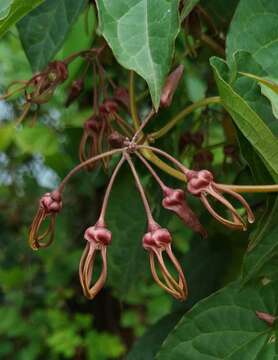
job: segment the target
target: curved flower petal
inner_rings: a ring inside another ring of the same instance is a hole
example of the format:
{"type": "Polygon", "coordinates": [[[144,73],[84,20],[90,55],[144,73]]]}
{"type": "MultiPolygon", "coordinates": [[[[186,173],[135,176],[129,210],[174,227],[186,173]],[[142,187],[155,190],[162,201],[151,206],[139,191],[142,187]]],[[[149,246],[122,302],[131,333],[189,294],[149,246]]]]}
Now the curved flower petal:
{"type": "Polygon", "coordinates": [[[224,185],[213,182],[213,174],[206,170],[202,170],[200,171],[190,171],[187,176],[188,178],[188,191],[194,195],[200,197],[203,204],[213,217],[223,224],[233,229],[242,230],[246,230],[246,224],[244,220],[235,207],[227,200],[223,194],[227,193],[228,194],[240,202],[245,209],[247,213],[247,219],[250,223],[254,222],[254,216],[252,211],[250,207],[246,201],[242,196],[235,192],[229,189],[224,185]],[[214,210],[207,197],[208,194],[224,206],[229,212],[231,216],[231,219],[227,219],[214,210]]]}
{"type": "Polygon", "coordinates": [[[107,276],[107,246],[100,246],[97,244],[92,242],[87,244],[80,261],[79,270],[79,276],[84,295],[89,299],[93,299],[103,287],[105,283],[107,276]],[[98,253],[100,254],[102,263],[102,269],[100,274],[98,278],[94,284],[91,284],[94,267],[95,260],[98,253]]]}
{"type": "Polygon", "coordinates": [[[162,228],[156,223],[149,227],[150,231],[145,234],[143,238],[143,247],[149,252],[150,264],[151,271],[154,279],[158,285],[170,294],[177,299],[182,300],[186,300],[188,293],[186,281],[181,267],[178,261],[174,255],[171,248],[171,236],[168,230],[162,228]],[[163,252],[167,253],[168,257],[178,274],[178,281],[173,277],[165,264],[163,256],[163,252]],[[160,272],[164,280],[163,282],[158,274],[157,267],[157,263],[160,272]]]}
{"type": "Polygon", "coordinates": [[[104,224],[97,224],[88,228],[85,232],[84,237],[87,242],[86,246],[81,258],[79,266],[79,275],[80,281],[84,295],[89,299],[93,299],[97,294],[103,287],[105,283],[107,276],[107,247],[111,242],[112,236],[110,231],[106,228],[104,224]],[[95,260],[97,255],[100,255],[102,264],[102,269],[100,275],[93,285],[92,283],[92,276],[93,278],[95,260]]]}
{"type": "Polygon", "coordinates": [[[37,250],[42,247],[47,247],[53,242],[55,229],[56,217],[57,213],[61,210],[62,206],[61,194],[57,191],[53,191],[52,193],[47,193],[40,199],[39,204],[39,208],[34,218],[30,228],[28,241],[30,246],[33,250],[37,250]],[[40,233],[41,226],[46,221],[44,220],[49,219],[49,222],[44,232],[40,233]]]}
{"type": "Polygon", "coordinates": [[[174,297],[179,300],[185,300],[188,295],[188,290],[186,281],[181,267],[178,261],[172,252],[171,245],[169,245],[164,249],[155,249],[150,251],[150,265],[152,274],[154,278],[158,285],[174,297]],[[163,257],[164,250],[167,253],[168,257],[171,261],[175,268],[178,276],[178,281],[173,277],[165,264],[163,257]],[[155,256],[159,265],[159,269],[164,279],[165,283],[162,282],[157,272],[155,262],[155,256]]]}

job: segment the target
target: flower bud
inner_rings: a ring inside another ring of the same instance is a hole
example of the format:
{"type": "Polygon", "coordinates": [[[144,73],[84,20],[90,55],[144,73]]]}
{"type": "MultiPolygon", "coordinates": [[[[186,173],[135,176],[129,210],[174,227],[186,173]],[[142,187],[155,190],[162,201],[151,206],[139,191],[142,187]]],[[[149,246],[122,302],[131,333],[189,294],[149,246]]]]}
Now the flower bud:
{"type": "Polygon", "coordinates": [[[65,103],[65,106],[68,107],[77,99],[83,90],[84,86],[84,82],[83,79],[78,79],[74,81],[71,86],[70,89],[68,96],[65,103]]]}
{"type": "Polygon", "coordinates": [[[173,211],[184,223],[187,226],[194,231],[200,233],[203,237],[207,237],[207,233],[201,224],[197,216],[191,209],[188,205],[186,201],[185,192],[181,189],[174,189],[167,187],[164,191],[164,197],[162,203],[163,207],[168,210],[173,211]]]}
{"type": "Polygon", "coordinates": [[[184,65],[180,64],[167,78],[165,84],[163,88],[160,100],[160,106],[163,107],[168,107],[171,105],[174,94],[182,77],[184,70],[184,65]]]}
{"type": "Polygon", "coordinates": [[[111,243],[112,239],[112,235],[110,231],[106,228],[101,226],[96,225],[88,228],[87,229],[85,232],[84,237],[88,242],[93,242],[100,245],[105,246],[109,245],[111,243]]]}

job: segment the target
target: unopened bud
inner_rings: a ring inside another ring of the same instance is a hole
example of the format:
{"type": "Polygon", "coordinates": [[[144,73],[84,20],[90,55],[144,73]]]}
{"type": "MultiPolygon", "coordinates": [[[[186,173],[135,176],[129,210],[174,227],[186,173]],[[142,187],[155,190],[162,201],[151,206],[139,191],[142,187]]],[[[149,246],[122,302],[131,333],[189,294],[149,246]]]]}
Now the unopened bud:
{"type": "Polygon", "coordinates": [[[184,70],[184,65],[181,64],[167,77],[162,93],[160,101],[160,106],[163,107],[168,107],[170,106],[172,102],[173,96],[177,88],[183,74],[184,70]]]}

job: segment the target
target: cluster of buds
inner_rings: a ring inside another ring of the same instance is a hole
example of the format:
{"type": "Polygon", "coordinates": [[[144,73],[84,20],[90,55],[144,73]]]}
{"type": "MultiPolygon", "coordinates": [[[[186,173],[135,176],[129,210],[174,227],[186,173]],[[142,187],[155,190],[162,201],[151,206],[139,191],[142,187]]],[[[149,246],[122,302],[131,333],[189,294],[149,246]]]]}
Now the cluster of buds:
{"type": "MultiPolygon", "coordinates": [[[[128,135],[130,130],[128,124],[123,120],[119,114],[119,108],[118,103],[113,98],[104,101],[97,109],[97,114],[92,116],[84,122],[83,133],[79,147],[79,158],[81,162],[83,162],[93,157],[98,155],[111,148],[110,138],[118,129],[123,131],[122,132],[128,135]]],[[[107,157],[102,159],[102,163],[105,170],[108,169],[110,158],[107,157]]],[[[87,170],[91,170],[98,164],[97,163],[87,166],[87,170]]]]}
{"type": "MultiPolygon", "coordinates": [[[[38,211],[34,219],[30,230],[29,239],[30,246],[35,250],[39,248],[48,246],[53,240],[56,216],[62,207],[61,195],[65,185],[72,176],[80,170],[92,168],[100,160],[105,161],[115,154],[122,154],[121,158],[113,171],[105,193],[99,218],[95,225],[87,228],[84,235],[86,245],[80,261],[79,270],[79,276],[84,295],[92,300],[103,287],[106,281],[108,268],[107,259],[107,247],[111,244],[112,234],[106,226],[105,218],[109,197],[116,177],[123,163],[127,162],[133,176],[145,210],[147,222],[147,229],[142,241],[143,248],[148,252],[151,273],[156,283],[175,298],[179,300],[185,300],[188,295],[187,283],[181,265],[172,250],[172,237],[168,229],[162,227],[154,220],[149,202],[135,166],[133,158],[140,160],[158,184],[162,193],[162,206],[179,217],[183,223],[193,231],[205,237],[207,233],[194,212],[188,205],[185,190],[177,188],[171,188],[165,184],[144,155],[144,151],[149,151],[153,155],[158,154],[174,164],[182,173],[187,182],[187,189],[190,194],[199,198],[205,207],[214,218],[224,225],[236,230],[246,230],[245,220],[224,195],[228,195],[239,202],[241,206],[246,210],[248,222],[252,223],[255,219],[251,209],[242,196],[230,189],[227,185],[216,183],[213,174],[207,170],[190,170],[169,154],[160,149],[141,142],[140,133],[154,114],[153,108],[135,132],[119,115],[119,107],[120,103],[128,109],[128,96],[122,88],[110,98],[105,97],[101,103],[96,102],[96,114],[85,122],[83,135],[81,141],[79,154],[81,163],[71,170],[61,183],[58,190],[46,194],[40,199],[38,211]],[[209,196],[227,210],[229,216],[222,216],[212,205],[208,198],[209,196]],[[94,282],[95,262],[100,255],[102,267],[99,275],[94,282]],[[42,225],[46,219],[50,220],[45,232],[41,233],[42,225]],[[117,130],[112,126],[112,122],[116,124],[117,130]],[[125,134],[118,133],[118,128],[125,134]]],[[[168,78],[165,85],[161,102],[162,106],[167,106],[172,102],[173,93],[177,87],[184,67],[178,67],[168,78]]],[[[190,140],[197,148],[202,146],[203,138],[196,133],[190,136],[190,140]]],[[[100,82],[103,89],[103,67],[97,62],[100,72],[100,82]]],[[[100,97],[95,91],[95,99],[100,97]]]]}

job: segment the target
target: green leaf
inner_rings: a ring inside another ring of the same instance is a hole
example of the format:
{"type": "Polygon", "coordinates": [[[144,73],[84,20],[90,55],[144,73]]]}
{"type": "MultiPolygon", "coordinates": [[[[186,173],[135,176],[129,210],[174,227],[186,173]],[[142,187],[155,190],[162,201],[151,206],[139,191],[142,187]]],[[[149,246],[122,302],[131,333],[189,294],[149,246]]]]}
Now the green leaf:
{"type": "Polygon", "coordinates": [[[108,250],[108,262],[109,266],[108,273],[108,281],[117,291],[121,297],[126,297],[130,289],[136,286],[139,278],[148,268],[146,251],[143,249],[141,240],[146,228],[146,219],[144,213],[144,209],[134,184],[134,179],[129,173],[125,173],[122,168],[120,175],[113,188],[109,204],[107,218],[107,224],[113,235],[112,243],[108,250]]]}
{"type": "Polygon", "coordinates": [[[257,76],[253,74],[242,72],[239,73],[250,78],[254,79],[263,84],[272,90],[277,94],[278,94],[278,84],[268,79],[261,77],[257,76]]]}
{"type": "Polygon", "coordinates": [[[159,106],[161,91],[168,72],[169,72],[173,53],[175,40],[179,30],[179,25],[178,0],[119,0],[115,1],[105,0],[97,0],[99,14],[100,30],[110,46],[115,56],[121,65],[136,72],[145,79],[149,87],[153,103],[157,110],[159,106]]]}
{"type": "Polygon", "coordinates": [[[46,127],[41,125],[37,125],[33,128],[23,128],[18,131],[15,136],[15,141],[18,147],[25,153],[34,154],[39,153],[46,156],[48,155],[52,155],[58,152],[59,146],[58,139],[56,135],[53,131],[46,127]]]}
{"type": "MultiPolygon", "coordinates": [[[[260,84],[262,94],[268,98],[270,102],[272,107],[272,111],[276,119],[278,119],[278,92],[273,90],[273,89],[266,85],[262,84],[260,84]]],[[[278,89],[278,86],[277,87],[278,89]]]]}
{"type": "Polygon", "coordinates": [[[240,145],[241,153],[244,158],[248,164],[249,167],[252,175],[252,180],[254,184],[269,184],[273,183],[273,179],[271,178],[270,174],[265,166],[265,165],[259,156],[253,149],[251,145],[247,139],[239,132],[238,133],[238,140],[240,145]]]}
{"type": "Polygon", "coordinates": [[[277,315],[278,287],[277,282],[265,286],[258,284],[253,287],[240,288],[238,283],[234,283],[200,302],[189,311],[181,320],[165,341],[157,357],[158,360],[204,360],[223,359],[236,360],[240,359],[249,360],[265,360],[276,359],[276,348],[275,341],[271,341],[276,331],[257,317],[255,312],[259,311],[277,315]]]}
{"type": "Polygon", "coordinates": [[[268,76],[263,69],[255,60],[252,54],[245,51],[239,51],[234,54],[231,75],[231,84],[233,88],[240,96],[244,98],[253,110],[260,116],[275,135],[278,136],[278,124],[277,120],[273,115],[271,107],[269,101],[262,94],[256,80],[251,78],[240,75],[240,72],[251,72],[257,76],[264,77],[268,76]]]}
{"type": "Polygon", "coordinates": [[[261,90],[262,94],[266,96],[268,98],[272,105],[273,114],[274,114],[277,119],[278,117],[278,84],[270,79],[264,78],[253,74],[242,72],[239,73],[241,74],[252,79],[256,79],[261,87],[261,90]]]}
{"type": "Polygon", "coordinates": [[[278,177],[278,141],[277,139],[263,120],[250,106],[246,100],[238,94],[228,82],[227,64],[221,59],[215,57],[210,59],[210,63],[213,68],[216,81],[222,102],[226,109],[230,114],[239,129],[257,151],[273,174],[278,177]]]}
{"type": "Polygon", "coordinates": [[[18,0],[1,0],[0,9],[0,37],[13,25],[18,21],[25,15],[28,13],[45,0],[30,0],[26,1],[18,0]]]}
{"type": "Polygon", "coordinates": [[[34,72],[41,70],[46,66],[48,62],[52,60],[63,44],[67,36],[73,25],[84,8],[86,0],[47,0],[19,22],[18,27],[20,38],[29,61],[34,72]]]}
{"type": "Polygon", "coordinates": [[[174,312],[164,317],[151,327],[149,329],[136,343],[128,355],[126,360],[153,360],[160,347],[168,334],[174,327],[178,321],[181,317],[180,312],[174,312]]]}
{"type": "Polygon", "coordinates": [[[264,73],[262,78],[260,73],[254,72],[253,68],[246,69],[245,76],[252,77],[259,81],[262,89],[262,94],[266,96],[271,102],[273,113],[277,119],[278,115],[278,98],[277,94],[278,88],[277,82],[278,74],[276,63],[276,59],[278,55],[278,42],[277,27],[278,5],[276,0],[263,1],[257,0],[241,0],[234,16],[227,39],[227,56],[230,63],[233,61],[234,54],[239,50],[249,52],[257,63],[259,64],[264,73]]]}
{"type": "Polygon", "coordinates": [[[227,58],[230,63],[235,52],[239,50],[243,50],[252,54],[256,62],[261,65],[264,71],[273,78],[278,78],[277,58],[278,54],[278,36],[277,27],[278,5],[277,0],[241,0],[236,10],[227,39],[227,58]]]}
{"type": "Polygon", "coordinates": [[[201,0],[188,0],[190,1],[186,1],[181,13],[181,21],[183,21],[189,14],[198,3],[201,0]]]}
{"type": "Polygon", "coordinates": [[[244,259],[242,277],[243,284],[255,278],[264,276],[265,267],[269,265],[273,258],[277,265],[278,245],[277,241],[278,233],[277,217],[278,211],[278,198],[275,195],[270,201],[269,199],[268,205],[263,215],[258,223],[255,231],[251,235],[251,237],[247,252],[244,259]]]}

